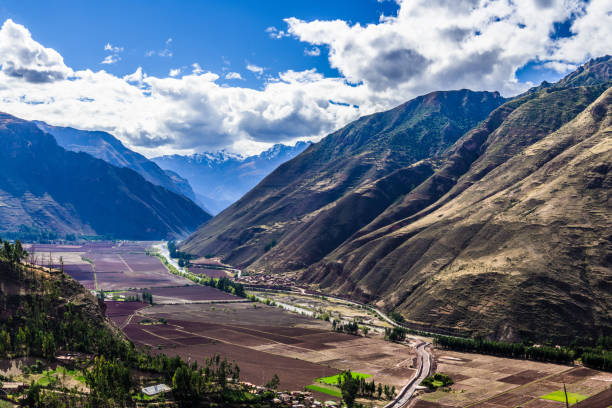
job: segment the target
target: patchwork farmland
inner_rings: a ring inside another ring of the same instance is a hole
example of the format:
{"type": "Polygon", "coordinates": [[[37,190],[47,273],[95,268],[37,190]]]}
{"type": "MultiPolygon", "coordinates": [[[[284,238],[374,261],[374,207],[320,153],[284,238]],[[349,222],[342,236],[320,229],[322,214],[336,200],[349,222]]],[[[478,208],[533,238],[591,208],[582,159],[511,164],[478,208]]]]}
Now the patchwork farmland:
{"type": "MultiPolygon", "coordinates": [[[[273,305],[255,303],[209,286],[195,285],[191,280],[170,273],[157,257],[146,255],[153,242],[97,242],[80,245],[27,245],[31,262],[46,266],[59,267],[90,290],[105,292],[106,315],[136,344],[155,353],[162,353],[201,363],[216,353],[239,365],[243,380],[262,386],[276,374],[280,377],[279,389],[310,390],[318,400],[340,399],[338,388],[326,380],[347,369],[365,375],[368,380],[394,387],[398,390],[411,381],[417,370],[415,346],[432,339],[411,336],[401,344],[383,340],[383,332],[392,325],[371,310],[337,299],[278,291],[255,291],[251,293],[273,305]],[[311,317],[306,314],[348,321],[355,320],[370,328],[368,336],[354,336],[333,331],[331,322],[311,317]],[[142,302],[145,293],[153,298],[153,302],[142,302]],[[294,311],[283,310],[274,304],[294,311]]],[[[430,392],[421,389],[406,407],[433,408],[476,407],[490,408],[533,407],[564,407],[559,396],[564,384],[576,406],[598,408],[608,398],[612,375],[585,368],[441,350],[434,350],[435,371],[449,375],[455,384],[430,392]]],[[[215,260],[202,260],[202,265],[188,270],[194,274],[216,278],[231,277],[231,273],[216,268],[215,260]]],[[[381,400],[361,400],[369,406],[383,406],[389,402],[381,400]]]]}

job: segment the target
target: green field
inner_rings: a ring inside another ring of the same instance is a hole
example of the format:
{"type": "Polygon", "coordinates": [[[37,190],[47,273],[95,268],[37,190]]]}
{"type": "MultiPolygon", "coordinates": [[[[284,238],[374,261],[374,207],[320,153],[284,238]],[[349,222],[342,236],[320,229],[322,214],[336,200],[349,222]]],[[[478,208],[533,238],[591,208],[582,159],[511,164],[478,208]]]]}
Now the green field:
{"type": "MultiPolygon", "coordinates": [[[[319,378],[315,379],[315,381],[321,383],[329,385],[338,385],[338,381],[341,374],[337,374],[337,375],[326,377],[319,378]]],[[[364,378],[365,379],[366,379],[372,376],[370,374],[366,374],[354,372],[351,372],[352,377],[358,379],[364,378]]]]}
{"type": "MultiPolygon", "coordinates": [[[[555,401],[561,402],[565,402],[565,394],[563,390],[558,390],[553,392],[546,395],[540,397],[540,398],[555,401]]],[[[567,392],[568,401],[570,404],[577,403],[589,397],[587,396],[576,393],[567,392]]]]}
{"type": "Polygon", "coordinates": [[[341,398],[342,396],[341,392],[339,390],[321,386],[313,384],[305,387],[308,390],[320,392],[328,395],[341,398]]]}

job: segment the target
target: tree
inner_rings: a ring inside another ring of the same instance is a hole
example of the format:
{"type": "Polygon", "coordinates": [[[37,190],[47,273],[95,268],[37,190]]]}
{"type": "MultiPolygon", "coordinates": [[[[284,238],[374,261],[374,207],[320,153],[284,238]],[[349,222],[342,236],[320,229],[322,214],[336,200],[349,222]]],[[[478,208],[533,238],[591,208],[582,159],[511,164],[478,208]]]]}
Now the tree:
{"type": "Polygon", "coordinates": [[[108,401],[112,407],[113,402],[117,405],[122,405],[131,400],[130,391],[132,387],[132,378],[131,380],[129,369],[119,361],[107,361],[104,356],[95,357],[93,367],[89,370],[84,372],[87,385],[91,391],[89,395],[92,405],[97,406],[108,401]]]}
{"type": "Polygon", "coordinates": [[[341,391],[343,401],[346,403],[347,407],[352,408],[358,393],[360,383],[358,378],[354,378],[350,370],[348,370],[341,373],[339,377],[339,387],[341,391]]]}
{"type": "Polygon", "coordinates": [[[28,390],[24,403],[25,406],[35,408],[43,406],[41,400],[41,387],[39,384],[32,381],[28,390]]]}
{"type": "Polygon", "coordinates": [[[383,389],[386,399],[391,399],[392,397],[391,390],[389,386],[385,384],[383,389]]]}
{"type": "Polygon", "coordinates": [[[186,365],[182,365],[177,368],[172,378],[172,387],[173,393],[179,404],[181,407],[197,406],[202,395],[205,391],[205,382],[201,371],[192,368],[186,365]]]}
{"type": "Polygon", "coordinates": [[[56,348],[54,337],[52,333],[47,333],[42,336],[42,355],[47,359],[51,359],[55,356],[56,348]]]}
{"type": "Polygon", "coordinates": [[[265,384],[265,387],[268,388],[275,390],[278,388],[280,381],[280,380],[277,374],[275,373],[269,382],[265,384]]]}
{"type": "Polygon", "coordinates": [[[377,393],[378,399],[380,399],[382,395],[383,391],[383,388],[381,383],[379,383],[377,389],[377,393]]]}

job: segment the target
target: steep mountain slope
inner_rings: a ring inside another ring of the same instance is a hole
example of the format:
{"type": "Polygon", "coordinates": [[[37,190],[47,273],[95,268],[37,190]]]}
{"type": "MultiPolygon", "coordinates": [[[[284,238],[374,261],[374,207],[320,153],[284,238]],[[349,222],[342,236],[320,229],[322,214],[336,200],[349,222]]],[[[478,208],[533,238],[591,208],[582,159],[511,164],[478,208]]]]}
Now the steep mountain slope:
{"type": "MultiPolygon", "coordinates": [[[[349,241],[320,263],[303,274],[303,278],[318,283],[336,293],[351,293],[364,299],[376,300],[379,306],[399,311],[416,325],[433,326],[454,333],[477,334],[512,340],[552,338],[568,341],[577,337],[595,337],[612,331],[612,134],[612,89],[608,88],[602,95],[567,124],[526,146],[521,146],[515,154],[480,177],[479,171],[483,164],[491,161],[487,151],[440,201],[422,212],[349,241]]],[[[585,88],[573,88],[576,94],[586,93],[585,88]]],[[[503,133],[502,127],[490,139],[503,133]]]]}
{"type": "Polygon", "coordinates": [[[278,144],[258,155],[250,156],[245,158],[239,155],[224,152],[196,154],[190,156],[172,155],[156,157],[151,160],[164,169],[168,170],[180,175],[188,180],[194,188],[198,201],[215,214],[221,211],[241,197],[281,164],[301,153],[311,143],[303,142],[298,142],[293,146],[278,144]]]}
{"type": "Polygon", "coordinates": [[[281,166],[241,199],[201,228],[182,245],[182,250],[200,254],[215,254],[223,256],[226,261],[238,265],[248,265],[255,270],[272,269],[280,271],[303,268],[319,260],[395,201],[419,184],[434,172],[435,163],[426,159],[442,152],[505,101],[498,93],[462,91],[436,92],[417,98],[389,111],[361,118],[306,149],[302,154],[281,166]]]}
{"type": "Polygon", "coordinates": [[[22,120],[6,114],[0,114],[0,231],[15,231],[22,225],[58,232],[63,235],[69,233],[102,235],[128,239],[156,239],[184,236],[211,217],[186,197],[172,192],[148,182],[136,172],[127,168],[118,168],[84,153],[69,152],[58,146],[53,136],[40,130],[35,123],[22,120]]]}
{"type": "Polygon", "coordinates": [[[456,334],[480,335],[509,340],[521,339],[570,341],[578,337],[594,337],[612,332],[612,229],[611,174],[612,152],[611,114],[612,57],[594,59],[554,85],[546,83],[500,105],[489,107],[487,114],[460,129],[448,144],[442,143],[445,127],[424,122],[429,137],[421,140],[411,128],[401,146],[393,143],[392,135],[403,132],[403,123],[432,117],[415,109],[400,121],[388,120],[393,112],[443,94],[436,93],[419,98],[391,111],[363,118],[338,131],[279,168],[242,199],[191,236],[182,248],[195,253],[223,255],[228,262],[243,263],[249,272],[298,270],[297,278],[331,293],[354,297],[403,314],[415,326],[456,334]]]}
{"type": "Polygon", "coordinates": [[[110,134],[102,131],[88,131],[65,127],[52,126],[42,122],[36,122],[39,128],[45,132],[53,135],[59,145],[67,150],[87,153],[94,157],[101,159],[117,167],[126,167],[134,170],[150,182],[187,197],[196,202],[195,194],[187,181],[167,173],[156,164],[142,155],[127,148],[120,141],[110,134]]]}

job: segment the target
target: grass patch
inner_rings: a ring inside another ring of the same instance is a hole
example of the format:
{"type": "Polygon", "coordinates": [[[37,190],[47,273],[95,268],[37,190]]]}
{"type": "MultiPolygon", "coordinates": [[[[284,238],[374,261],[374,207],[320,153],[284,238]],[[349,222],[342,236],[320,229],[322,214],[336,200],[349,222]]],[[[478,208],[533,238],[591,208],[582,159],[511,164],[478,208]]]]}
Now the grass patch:
{"type": "MultiPolygon", "coordinates": [[[[340,376],[342,374],[337,374],[337,375],[319,378],[315,379],[315,381],[321,383],[329,385],[338,385],[340,376]]],[[[366,379],[372,376],[370,374],[366,374],[354,372],[351,372],[351,374],[352,378],[357,379],[362,379],[360,378],[366,379]]]]}
{"type": "Polygon", "coordinates": [[[321,386],[313,384],[305,387],[307,390],[320,392],[328,395],[341,398],[342,396],[341,392],[339,390],[321,386]]]}
{"type": "MultiPolygon", "coordinates": [[[[542,399],[553,400],[551,401],[565,402],[565,394],[563,390],[558,390],[540,397],[542,399]]],[[[589,397],[581,394],[568,392],[567,395],[569,404],[573,404],[584,400],[589,397]]]]}

